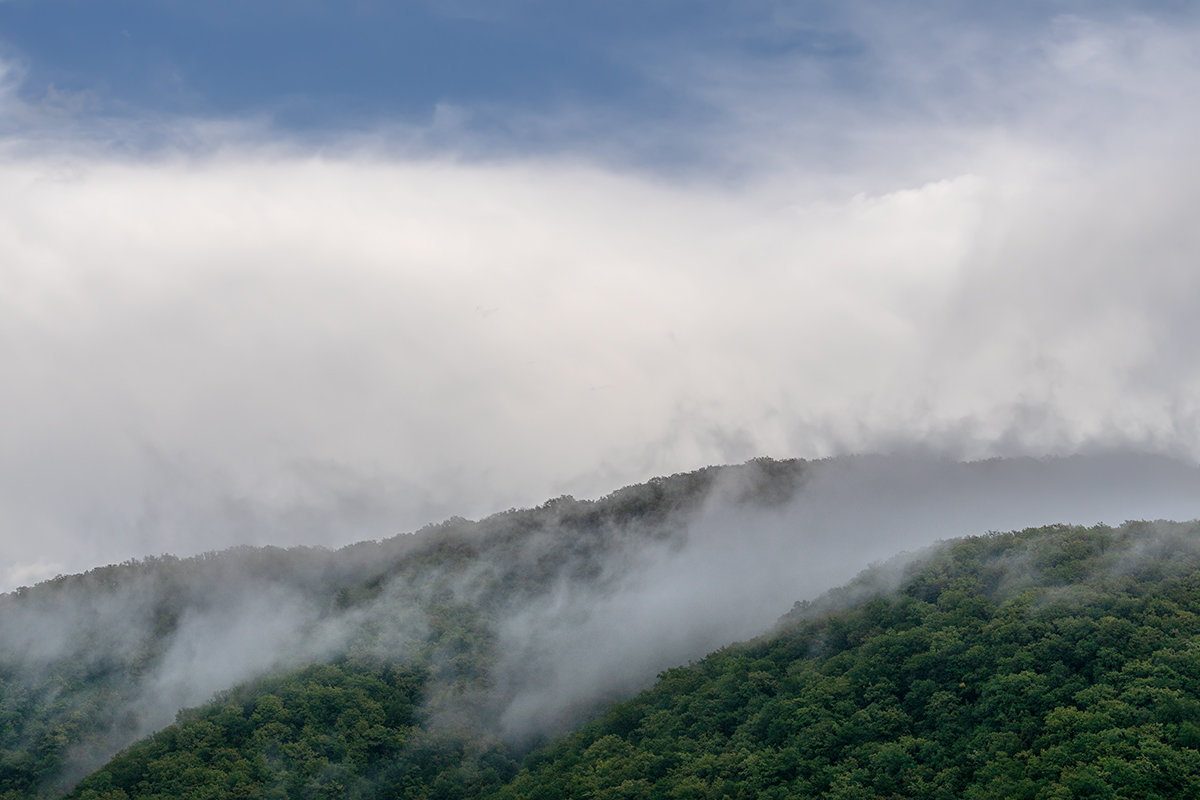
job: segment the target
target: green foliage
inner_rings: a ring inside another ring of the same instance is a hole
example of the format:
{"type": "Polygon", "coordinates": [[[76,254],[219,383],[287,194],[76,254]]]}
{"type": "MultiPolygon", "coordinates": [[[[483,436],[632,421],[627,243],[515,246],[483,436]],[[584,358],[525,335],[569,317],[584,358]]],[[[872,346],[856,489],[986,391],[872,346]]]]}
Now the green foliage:
{"type": "Polygon", "coordinates": [[[432,726],[417,728],[424,677],[412,670],[377,663],[347,662],[313,667],[236,689],[204,708],[183,712],[176,724],[131,747],[80,783],[69,797],[81,800],[149,800],[219,798],[367,798],[403,796],[426,797],[439,785],[453,785],[459,792],[497,786],[516,769],[501,747],[432,726]]]}
{"type": "Polygon", "coordinates": [[[743,474],[743,502],[757,502],[754,491],[783,497],[798,483],[802,462],[763,462],[739,467],[705,469],[621,489],[595,502],[561,498],[534,509],[509,511],[476,523],[458,518],[380,542],[363,542],[333,553],[320,549],[239,548],[183,560],[167,556],[98,568],[0,596],[0,800],[58,797],[86,772],[101,765],[116,748],[134,741],[145,723],[135,713],[185,620],[222,615],[221,603],[230,597],[281,594],[302,598],[317,612],[317,621],[356,627],[342,656],[357,658],[385,656],[429,670],[428,703],[441,714],[454,705],[455,726],[488,727],[497,701],[489,696],[495,614],[546,594],[564,581],[580,584],[601,581],[614,552],[626,550],[631,542],[675,537],[712,487],[718,473],[743,474]],[[61,639],[43,655],[28,655],[26,645],[61,639]]]}
{"type": "MultiPolygon", "coordinates": [[[[0,800],[61,796],[70,784],[69,759],[82,748],[103,746],[103,733],[131,729],[121,714],[188,615],[206,607],[220,587],[253,581],[299,588],[327,620],[354,619],[359,626],[333,661],[254,681],[178,715],[176,723],[129,747],[77,784],[69,797],[80,800],[152,798],[667,798],[1113,798],[1200,797],[1200,526],[1130,523],[1119,528],[1059,526],[959,540],[927,552],[904,568],[882,566],[822,599],[796,607],[771,634],[663,673],[653,688],[517,762],[495,736],[505,696],[495,681],[497,623],[505,612],[568,581],[603,582],[633,536],[671,538],[714,485],[714,471],[704,470],[625,489],[592,504],[563,497],[534,510],[506,512],[477,524],[457,519],[409,537],[354,546],[341,553],[257,550],[105,568],[0,599],[0,611],[101,602],[133,584],[146,596],[135,637],[104,648],[103,626],[85,625],[70,657],[47,661],[37,674],[0,652],[0,800]]],[[[747,480],[731,482],[732,502],[773,503],[787,496],[802,474],[796,464],[765,462],[747,466],[747,480]]]]}
{"type": "Polygon", "coordinates": [[[178,723],[127,750],[81,783],[70,796],[90,800],[102,798],[310,797],[343,797],[358,793],[381,761],[394,757],[403,747],[411,729],[419,682],[418,675],[388,667],[372,670],[339,666],[319,666],[234,692],[204,709],[181,713],[178,723]]]}
{"type": "Polygon", "coordinates": [[[1148,527],[1132,524],[1119,529],[1057,527],[963,540],[937,552],[911,570],[900,591],[812,619],[795,619],[771,637],[715,653],[695,666],[667,671],[651,691],[609,710],[603,718],[529,759],[519,776],[497,795],[503,798],[912,798],[1166,798],[1200,794],[1200,559],[1197,555],[1198,526],[1148,527]]]}

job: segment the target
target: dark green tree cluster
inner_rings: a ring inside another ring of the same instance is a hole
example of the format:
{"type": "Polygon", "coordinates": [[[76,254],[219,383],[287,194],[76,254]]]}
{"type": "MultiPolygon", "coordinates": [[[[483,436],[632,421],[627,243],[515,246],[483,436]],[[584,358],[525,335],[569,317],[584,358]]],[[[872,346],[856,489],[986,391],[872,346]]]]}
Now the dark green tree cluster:
{"type": "Polygon", "coordinates": [[[102,752],[107,747],[104,732],[123,725],[120,699],[127,696],[130,681],[124,667],[105,659],[64,661],[49,666],[34,682],[22,671],[0,665],[0,800],[28,800],[42,793],[53,797],[65,790],[73,776],[64,771],[71,753],[90,748],[102,752]],[[77,687],[86,687],[86,692],[77,693],[71,690],[77,687]]]}
{"type": "Polygon", "coordinates": [[[419,677],[410,672],[389,667],[373,670],[332,665],[311,667],[294,674],[237,691],[202,709],[181,713],[178,723],[128,749],[81,783],[70,796],[87,800],[139,798],[212,798],[339,797],[360,796],[381,764],[392,759],[406,744],[412,727],[415,704],[419,701],[419,677]]]}
{"type": "Polygon", "coordinates": [[[319,548],[238,548],[181,560],[168,556],[102,567],[0,596],[0,800],[58,797],[86,772],[104,763],[117,746],[131,743],[143,724],[137,714],[144,681],[152,681],[183,620],[225,611],[213,605],[225,601],[235,610],[238,595],[277,590],[308,600],[332,624],[355,627],[345,655],[385,652],[428,669],[430,702],[456,718],[478,721],[490,714],[486,674],[492,662],[490,625],[505,608],[518,608],[566,581],[578,586],[601,580],[617,552],[634,554],[639,544],[680,534],[721,475],[740,475],[732,502],[760,504],[790,497],[804,473],[804,463],[761,460],[740,467],[708,468],[627,487],[594,502],[562,497],[534,509],[511,510],[475,523],[459,518],[379,542],[362,542],[333,553],[319,548]],[[64,630],[57,654],[31,662],[17,630],[44,642],[43,627],[64,630]],[[396,641],[405,626],[431,629],[431,639],[421,642],[396,641]]]}
{"type": "Polygon", "coordinates": [[[240,797],[501,798],[921,798],[1014,799],[1200,797],[1200,526],[1131,523],[1119,528],[1054,527],[961,540],[933,551],[903,570],[884,566],[813,605],[798,605],[773,634],[664,673],[652,690],[609,708],[598,720],[526,757],[521,771],[486,728],[486,671],[471,638],[479,635],[473,612],[446,606],[430,639],[441,643],[432,665],[471,654],[442,689],[481,699],[480,714],[448,720],[444,712],[465,706],[422,696],[429,675],[368,662],[316,668],[239,689],[126,752],[80,785],[72,798],[240,797]]]}
{"type": "Polygon", "coordinates": [[[609,710],[602,719],[530,758],[523,772],[498,795],[504,798],[911,798],[1024,799],[1200,797],[1200,527],[1128,525],[1119,529],[1058,527],[970,539],[951,545],[914,569],[899,591],[850,609],[803,620],[801,611],[775,636],[718,652],[691,667],[669,670],[652,690],[609,710]]]}
{"type": "Polygon", "coordinates": [[[246,549],[181,561],[168,558],[104,568],[0,597],[0,634],[37,629],[21,621],[69,618],[56,659],[46,647],[0,650],[0,800],[61,797],[87,771],[71,798],[414,798],[542,800],[549,798],[1111,798],[1200,797],[1200,526],[1164,523],[1085,528],[1061,526],[958,540],[903,563],[870,570],[846,588],[794,608],[771,634],[663,674],[652,689],[543,749],[511,756],[497,735],[507,698],[496,638],[509,613],[552,598],[557,586],[584,584],[601,594],[642,543],[679,536],[713,489],[728,493],[727,502],[769,505],[787,500],[805,474],[799,462],[760,462],[718,483],[716,468],[652,481],[592,502],[561,498],[536,509],[505,512],[478,523],[456,520],[411,535],[338,551],[246,549]],[[321,663],[234,688],[103,764],[141,723],[132,714],[140,687],[153,680],[183,620],[221,612],[223,599],[247,589],[285,588],[315,608],[314,624],[348,633],[321,663]],[[112,638],[114,618],[128,623],[112,638]]]}
{"type": "Polygon", "coordinates": [[[315,666],[237,689],[204,708],[181,713],[178,723],[131,747],[80,783],[69,797],[81,800],[239,799],[429,797],[443,786],[454,786],[459,793],[497,787],[516,770],[501,746],[432,725],[418,727],[423,677],[415,671],[384,664],[345,662],[335,665],[315,666]]]}

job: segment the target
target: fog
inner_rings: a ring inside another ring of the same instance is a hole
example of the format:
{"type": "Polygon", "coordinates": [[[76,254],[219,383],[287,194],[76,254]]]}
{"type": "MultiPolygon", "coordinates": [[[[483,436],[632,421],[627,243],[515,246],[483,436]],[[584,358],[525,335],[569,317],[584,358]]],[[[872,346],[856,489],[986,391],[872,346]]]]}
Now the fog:
{"type": "MultiPolygon", "coordinates": [[[[1068,4],[1053,12],[916,10],[871,3],[842,3],[815,50],[771,45],[808,32],[806,14],[767,2],[750,23],[612,50],[681,111],[643,119],[628,107],[437,105],[428,121],[390,120],[315,135],[282,129],[264,116],[88,113],[90,99],[27,85],[21,58],[0,45],[0,591],[106,564],[168,553],[183,557],[239,545],[336,547],[388,537],[457,515],[474,519],[566,494],[588,499],[649,477],[764,456],[818,459],[793,502],[771,508],[739,502],[732,477],[675,531],[618,530],[584,582],[568,570],[496,617],[498,730],[518,743],[561,729],[603,701],[646,685],[658,671],[765,630],[794,603],[841,584],[870,563],[951,537],[1036,524],[1200,517],[1200,356],[1197,116],[1200,28],[1193,14],[1068,4]]],[[[557,550],[553,529],[482,562],[383,585],[378,596],[347,610],[312,591],[343,569],[323,550],[287,555],[282,572],[246,556],[210,558],[183,589],[128,567],[93,600],[93,588],[3,598],[0,658],[32,682],[53,666],[94,672],[140,699],[117,709],[72,765],[78,771],[236,682],[364,645],[407,659],[428,632],[422,604],[438,593],[480,603],[510,556],[525,565],[557,550]],[[161,597],[179,598],[179,618],[156,614],[161,597]]],[[[368,572],[371,548],[342,555],[368,572]]],[[[483,541],[494,523],[457,523],[483,541]]]]}
{"type": "MultiPolygon", "coordinates": [[[[530,120],[514,108],[505,131],[594,130],[592,137],[559,136],[548,148],[501,146],[459,117],[309,140],[244,119],[58,117],[31,101],[18,63],[5,62],[0,103],[12,124],[0,131],[0,442],[0,589],[146,554],[192,554],[237,544],[341,544],[398,533],[456,514],[474,517],[565,493],[586,497],[655,475],[765,455],[808,458],[924,447],[954,458],[1057,455],[1123,448],[1200,460],[1197,249],[1196,62],[1196,23],[1098,10],[1027,25],[848,4],[844,22],[862,51],[827,64],[802,53],[755,58],[674,41],[640,54],[634,65],[706,113],[624,129],[600,109],[561,109],[530,120]],[[681,155],[648,161],[643,150],[681,155]]],[[[804,20],[778,8],[770,20],[777,31],[803,30],[804,20]]]]}
{"type": "MultiPolygon", "coordinates": [[[[164,571],[130,566],[109,585],[81,582],[64,592],[29,591],[0,609],[0,648],[6,663],[35,687],[54,669],[108,675],[113,686],[133,687],[132,700],[110,710],[110,726],[75,751],[69,775],[76,778],[137,737],[170,723],[179,708],[207,702],[215,693],[258,676],[365,648],[389,659],[415,660],[429,632],[427,614],[436,598],[479,609],[495,637],[491,722],[505,739],[518,747],[563,730],[610,701],[645,687],[662,670],[767,631],[794,604],[840,586],[869,565],[955,537],[1062,522],[1115,524],[1134,518],[1200,518],[1200,468],[1162,457],[1116,453],[1066,459],[1007,459],[962,464],[929,454],[826,459],[804,465],[794,492],[783,502],[767,502],[753,490],[765,484],[756,464],[723,470],[698,507],[676,511],[667,522],[614,528],[600,534],[601,550],[579,550],[577,530],[554,523],[555,505],[542,512],[548,528],[498,540],[505,518],[430,529],[413,543],[443,540],[474,542],[478,553],[465,563],[426,563],[419,572],[397,570],[376,596],[342,611],[320,589],[333,574],[368,576],[386,562],[376,550],[266,552],[252,559],[247,551],[208,557],[169,579],[164,571]],[[548,563],[552,571],[533,590],[504,583],[548,563]],[[165,642],[154,643],[163,628],[164,602],[178,614],[165,642]]],[[[439,690],[434,713],[453,718],[457,704],[473,700],[439,690]]]]}
{"type": "Polygon", "coordinates": [[[772,509],[737,507],[728,502],[729,485],[719,483],[702,514],[689,527],[685,546],[670,542],[652,547],[633,568],[623,571],[616,586],[596,595],[589,586],[566,587],[503,623],[502,672],[506,668],[515,692],[503,719],[508,733],[517,737],[544,733],[578,720],[579,709],[600,698],[624,696],[662,670],[766,631],[793,604],[844,584],[868,565],[919,551],[945,539],[1059,523],[1118,524],[1131,519],[1200,519],[1200,469],[1168,459],[1122,454],[1060,460],[1015,459],[965,464],[916,455],[838,459],[814,463],[794,501],[772,509]]]}

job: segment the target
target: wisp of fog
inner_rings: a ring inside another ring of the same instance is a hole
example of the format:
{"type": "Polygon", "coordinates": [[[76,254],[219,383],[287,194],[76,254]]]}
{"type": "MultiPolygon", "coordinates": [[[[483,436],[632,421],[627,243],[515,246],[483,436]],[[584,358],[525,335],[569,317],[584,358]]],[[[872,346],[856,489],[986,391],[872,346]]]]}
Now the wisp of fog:
{"type": "Polygon", "coordinates": [[[465,523],[481,555],[463,567],[433,564],[417,575],[397,573],[371,600],[339,611],[312,591],[341,555],[341,570],[365,569],[353,547],[343,553],[293,552],[294,569],[214,556],[201,560],[180,592],[180,604],[160,654],[149,656],[161,620],[159,573],[130,568],[125,581],[98,594],[84,585],[58,594],[36,590],[10,597],[0,616],[0,652],[35,685],[37,673],[64,662],[102,671],[145,651],[137,672],[113,677],[136,689],[137,701],[121,709],[107,735],[78,749],[72,773],[77,777],[135,738],[170,723],[179,708],[207,702],[214,693],[273,671],[338,657],[370,628],[372,646],[390,659],[410,658],[428,632],[421,606],[435,597],[473,605],[491,603],[497,653],[494,668],[498,732],[519,746],[562,730],[604,703],[646,686],[659,671],[765,631],[793,605],[841,584],[870,564],[953,537],[1053,523],[1114,523],[1136,518],[1200,518],[1200,469],[1161,457],[1115,454],[1047,460],[1022,459],[961,463],[922,454],[842,458],[800,464],[794,491],[784,501],[752,502],[756,464],[722,470],[698,507],[675,521],[679,528],[670,535],[629,526],[604,537],[609,544],[583,578],[567,556],[572,538],[551,523],[542,532],[488,548],[494,522],[465,523]],[[545,584],[507,599],[496,564],[542,562],[560,560],[545,584]]]}

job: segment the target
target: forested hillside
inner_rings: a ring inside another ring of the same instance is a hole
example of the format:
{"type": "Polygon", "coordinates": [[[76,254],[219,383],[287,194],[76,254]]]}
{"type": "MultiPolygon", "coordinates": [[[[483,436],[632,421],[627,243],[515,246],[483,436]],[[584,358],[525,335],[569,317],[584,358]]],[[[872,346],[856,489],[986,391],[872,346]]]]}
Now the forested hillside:
{"type": "Polygon", "coordinates": [[[1099,792],[1187,790],[1195,773],[1197,689],[1191,649],[1197,615],[1195,525],[1062,526],[960,540],[868,570],[841,590],[824,593],[876,555],[962,533],[1015,508],[1067,519],[1126,495],[1195,503],[1198,472],[1152,461],[1116,473],[1108,460],[952,462],[861,458],[811,462],[762,460],[652,480],[594,501],[559,499],[474,522],[456,519],[417,532],[339,550],[245,548],[186,559],[164,557],[110,566],[0,596],[0,799],[76,797],[549,797],[898,796],[1057,797],[1099,792]],[[745,646],[728,644],[763,633],[792,602],[805,598],[769,633],[745,646]],[[1074,494],[1086,503],[1052,505],[1074,494]]]}
{"type": "Polygon", "coordinates": [[[938,550],[907,574],[899,589],[846,610],[823,613],[799,606],[774,635],[713,654],[694,666],[667,671],[652,690],[611,709],[601,720],[529,758],[524,770],[499,798],[594,798],[1030,798],[1176,798],[1200,795],[1200,525],[1130,523],[1118,529],[1057,527],[967,539],[938,550]]]}
{"type": "Polygon", "coordinates": [[[419,711],[429,682],[428,674],[378,662],[350,659],[335,665],[315,666],[232,690],[204,708],[181,713],[180,721],[137,745],[83,782],[71,797],[100,798],[250,798],[321,797],[334,798],[460,796],[498,789],[518,768],[503,746],[477,725],[448,726],[419,711]]]}
{"type": "Polygon", "coordinates": [[[1058,526],[959,540],[906,567],[884,565],[815,604],[800,604],[766,637],[717,652],[695,664],[666,671],[652,689],[612,707],[593,723],[527,756],[520,771],[503,746],[415,711],[420,682],[414,675],[365,664],[309,669],[275,681],[241,688],[130,750],[84,781],[72,796],[82,800],[173,797],[684,798],[1174,798],[1200,795],[1200,525],[1130,523],[1119,528],[1058,526]],[[897,568],[903,573],[895,590],[881,590],[897,568]]]}
{"type": "MultiPolygon", "coordinates": [[[[628,487],[597,501],[553,500],[536,509],[508,511],[477,523],[459,519],[380,542],[365,542],[334,552],[317,549],[243,548],[184,560],[164,557],[96,569],[0,596],[0,798],[55,797],[126,744],[172,721],[178,708],[199,704],[237,683],[315,663],[354,660],[422,665],[423,702],[446,718],[467,717],[473,727],[494,732],[509,701],[529,694],[525,671],[496,658],[496,639],[503,636],[510,651],[538,664],[525,618],[554,602],[568,586],[574,598],[601,597],[633,564],[662,548],[679,548],[689,523],[712,496],[720,477],[722,503],[759,508],[775,506],[791,497],[804,474],[804,463],[760,461],[742,467],[702,470],[628,487]]],[[[562,725],[606,699],[602,687],[599,695],[583,698],[583,706],[565,711],[562,725]]]]}

